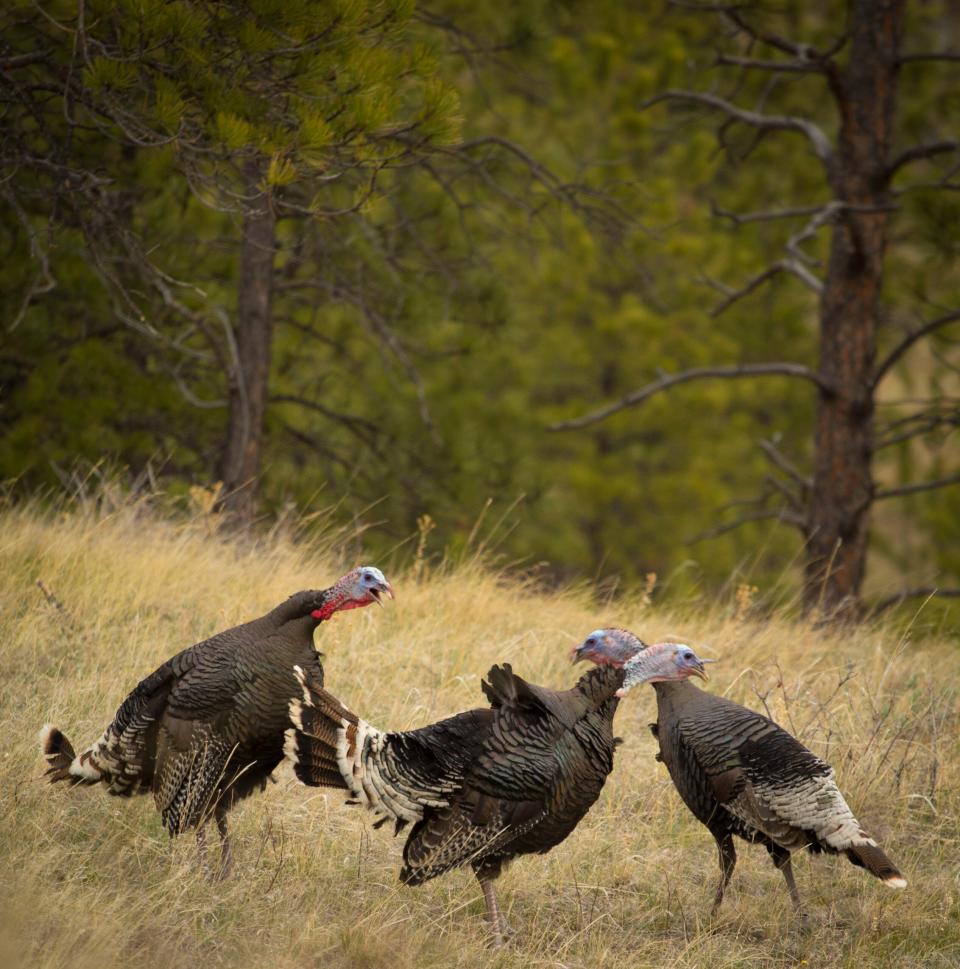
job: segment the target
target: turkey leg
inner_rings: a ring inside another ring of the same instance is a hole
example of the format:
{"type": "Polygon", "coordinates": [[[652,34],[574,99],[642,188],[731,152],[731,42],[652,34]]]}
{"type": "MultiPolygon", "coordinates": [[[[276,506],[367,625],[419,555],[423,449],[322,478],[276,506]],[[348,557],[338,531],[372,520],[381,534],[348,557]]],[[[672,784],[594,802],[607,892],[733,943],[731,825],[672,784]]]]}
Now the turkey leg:
{"type": "Polygon", "coordinates": [[[728,833],[721,836],[716,836],[721,874],[711,914],[716,915],[724,897],[725,890],[733,874],[737,858],[732,836],[728,833]]]}
{"type": "Polygon", "coordinates": [[[500,910],[496,897],[494,886],[496,875],[483,874],[477,873],[486,904],[487,914],[487,919],[490,925],[492,936],[492,946],[501,947],[507,939],[512,936],[514,932],[500,910]]]}
{"type": "Polygon", "coordinates": [[[231,872],[233,863],[231,843],[229,839],[227,826],[226,813],[218,811],[216,814],[216,822],[221,844],[221,857],[219,870],[217,876],[219,880],[225,879],[231,872]]]}
{"type": "Polygon", "coordinates": [[[791,852],[779,846],[775,846],[771,851],[773,863],[783,873],[794,906],[799,916],[804,917],[800,895],[796,885],[792,869],[791,852]]]}

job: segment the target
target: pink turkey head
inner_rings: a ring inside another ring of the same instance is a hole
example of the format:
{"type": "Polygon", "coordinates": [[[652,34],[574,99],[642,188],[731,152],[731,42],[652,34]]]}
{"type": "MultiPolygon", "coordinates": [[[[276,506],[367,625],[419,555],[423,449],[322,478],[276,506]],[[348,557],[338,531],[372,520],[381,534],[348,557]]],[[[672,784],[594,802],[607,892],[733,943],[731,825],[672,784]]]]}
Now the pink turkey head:
{"type": "Polygon", "coordinates": [[[623,685],[615,694],[619,697],[624,696],[632,687],[645,682],[652,683],[678,681],[694,676],[704,679],[708,679],[704,664],[717,661],[713,659],[700,659],[688,645],[671,643],[661,643],[650,646],[645,650],[637,654],[623,666],[625,675],[623,685]]]}
{"type": "Polygon", "coordinates": [[[357,567],[341,577],[327,592],[322,606],[311,613],[314,619],[325,620],[336,612],[363,607],[375,602],[382,606],[382,596],[394,597],[393,588],[380,570],[373,566],[357,567]]]}
{"type": "Polygon", "coordinates": [[[599,665],[608,665],[616,667],[623,667],[625,663],[638,653],[646,649],[646,645],[636,636],[627,630],[613,627],[595,630],[578,646],[571,650],[570,658],[573,663],[587,660],[599,665]]]}

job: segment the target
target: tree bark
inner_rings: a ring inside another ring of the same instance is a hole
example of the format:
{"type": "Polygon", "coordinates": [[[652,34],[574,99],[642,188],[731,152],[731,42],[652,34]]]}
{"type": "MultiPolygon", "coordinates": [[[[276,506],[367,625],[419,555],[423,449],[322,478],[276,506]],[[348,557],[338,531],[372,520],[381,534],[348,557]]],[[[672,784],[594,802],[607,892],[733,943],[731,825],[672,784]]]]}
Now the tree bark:
{"type": "Polygon", "coordinates": [[[223,505],[240,524],[249,523],[256,514],[264,425],[271,362],[273,265],[276,246],[276,217],[270,196],[260,188],[261,172],[258,164],[252,160],[245,168],[247,201],[243,217],[238,286],[237,320],[230,355],[234,363],[229,378],[228,425],[220,472],[224,487],[223,505]]]}
{"type": "Polygon", "coordinates": [[[898,58],[903,29],[905,0],[853,0],[850,7],[848,63],[831,81],[841,120],[836,150],[830,164],[830,179],[835,198],[859,209],[843,209],[835,222],[820,309],[819,371],[828,389],[821,389],[818,398],[815,435],[815,462],[804,585],[804,604],[807,610],[820,609],[834,617],[853,617],[859,608],[859,595],[865,572],[870,507],[873,499],[874,393],[872,383],[888,227],[888,167],[895,112],[898,58]]]}

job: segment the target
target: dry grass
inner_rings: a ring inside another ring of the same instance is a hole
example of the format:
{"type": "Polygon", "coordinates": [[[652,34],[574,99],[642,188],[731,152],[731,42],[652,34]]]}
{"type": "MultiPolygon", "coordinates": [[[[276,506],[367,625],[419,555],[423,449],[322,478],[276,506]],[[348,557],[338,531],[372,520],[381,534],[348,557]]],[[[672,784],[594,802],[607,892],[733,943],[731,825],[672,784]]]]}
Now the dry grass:
{"type": "Polygon", "coordinates": [[[563,687],[576,679],[564,658],[570,645],[604,622],[630,626],[649,639],[680,634],[722,659],[710,688],[769,711],[833,764],[855,809],[912,881],[907,892],[891,892],[840,859],[800,858],[795,868],[812,916],[807,930],[795,923],[781,879],[762,850],[744,846],[725,910],[713,921],[708,913],[717,868],[712,838],[684,810],[655,754],[646,725],[654,713],[653,691],[636,689],[620,710],[617,727],[626,740],[602,798],[570,839],[547,856],[521,859],[501,881],[501,898],[521,937],[500,953],[486,950],[481,897],[470,874],[456,872],[413,891],[395,880],[401,844],[333,795],[297,787],[284,769],[277,784],[233,813],[237,868],[226,884],[211,884],[196,871],[193,839],[169,842],[147,797],[125,802],[90,789],[69,791],[44,784],[34,737],[43,721],[55,721],[78,743],[96,737],[132,685],[174,651],[228,625],[258,615],[298,588],[325,584],[337,567],[318,553],[277,540],[257,549],[228,545],[207,534],[202,523],[174,525],[131,507],[106,516],[77,512],[51,518],[17,508],[0,512],[0,641],[2,753],[0,832],[4,873],[0,888],[0,965],[40,967],[339,967],[502,966],[665,967],[785,966],[956,967],[960,962],[960,780],[958,701],[960,655],[955,642],[900,639],[881,627],[832,636],[785,622],[755,624],[734,620],[728,607],[686,616],[638,603],[600,611],[583,594],[541,595],[467,564],[438,574],[392,575],[399,599],[384,612],[373,609],[342,615],[318,633],[331,688],[371,722],[396,728],[420,724],[478,703],[480,677],[493,662],[505,660],[534,681],[563,687]],[[41,578],[69,610],[64,615],[39,593],[35,581],[41,578]]]}

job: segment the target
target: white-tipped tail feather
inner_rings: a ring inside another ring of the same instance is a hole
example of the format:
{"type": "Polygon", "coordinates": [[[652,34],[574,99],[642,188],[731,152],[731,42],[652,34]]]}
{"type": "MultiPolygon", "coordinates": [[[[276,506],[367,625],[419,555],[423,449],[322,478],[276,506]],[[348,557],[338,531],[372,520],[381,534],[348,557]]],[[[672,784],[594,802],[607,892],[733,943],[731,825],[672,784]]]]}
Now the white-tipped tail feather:
{"type": "Polygon", "coordinates": [[[105,779],[105,775],[98,762],[105,740],[101,739],[98,743],[77,755],[71,743],[56,725],[47,723],[42,727],[39,737],[42,752],[48,766],[46,773],[52,784],[65,779],[72,784],[95,784],[105,779]]]}
{"type": "Polygon", "coordinates": [[[302,691],[302,699],[290,700],[289,713],[293,727],[286,732],[284,750],[299,780],[311,786],[331,786],[345,788],[356,802],[370,809],[379,820],[414,822],[423,818],[423,804],[402,789],[402,778],[391,776],[383,755],[388,735],[360,719],[320,686],[311,682],[305,672],[297,666],[294,671],[302,691]]]}

